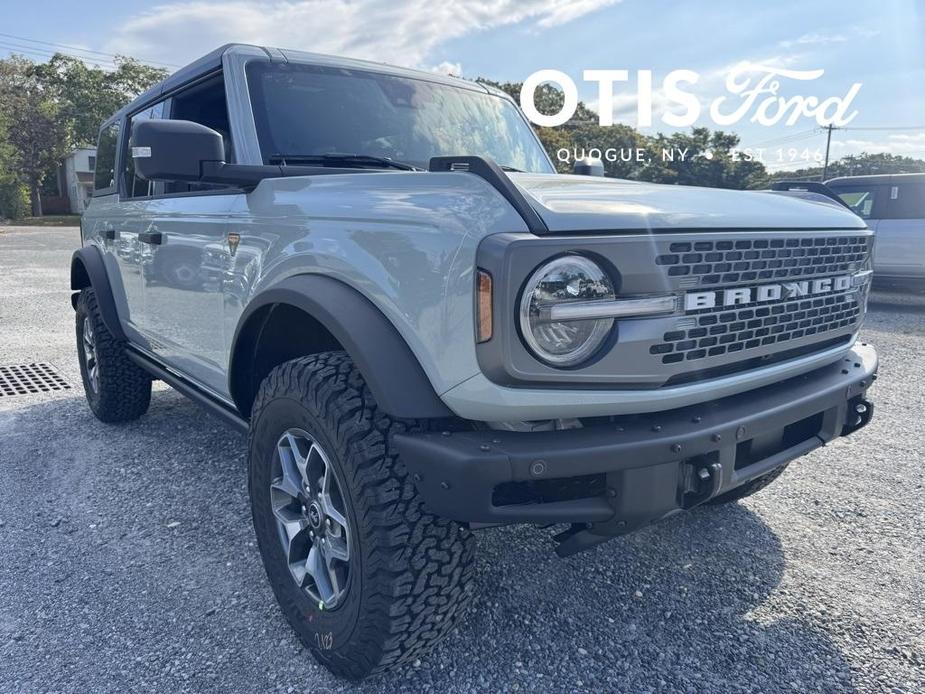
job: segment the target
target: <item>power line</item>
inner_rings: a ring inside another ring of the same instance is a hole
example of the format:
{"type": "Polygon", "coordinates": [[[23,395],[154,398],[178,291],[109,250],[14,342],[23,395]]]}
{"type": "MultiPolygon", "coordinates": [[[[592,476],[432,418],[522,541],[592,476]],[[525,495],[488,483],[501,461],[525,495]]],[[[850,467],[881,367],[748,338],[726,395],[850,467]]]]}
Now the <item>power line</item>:
{"type": "Polygon", "coordinates": [[[14,54],[23,54],[33,56],[40,58],[51,58],[56,54],[65,56],[87,63],[92,63],[109,68],[114,68],[117,66],[111,61],[93,59],[85,56],[73,55],[59,51],[48,51],[34,46],[30,47],[20,46],[4,42],[0,42],[0,49],[9,51],[14,54]]]}
{"type": "MultiPolygon", "coordinates": [[[[56,49],[54,52],[58,52],[76,58],[84,60],[88,59],[78,55],[69,54],[57,49],[64,49],[67,51],[72,51],[106,57],[109,63],[113,63],[115,59],[120,57],[119,55],[65,44],[34,39],[6,33],[0,32],[0,37],[33,44],[40,44],[45,46],[49,46],[56,49]]],[[[179,68],[180,66],[175,64],[153,60],[137,59],[144,63],[166,67],[179,68]]],[[[29,46],[25,49],[41,50],[36,47],[29,46]]],[[[52,52],[45,50],[46,53],[52,52]]]]}
{"type": "Polygon", "coordinates": [[[811,129],[789,134],[756,143],[750,146],[753,148],[772,145],[775,144],[782,144],[808,138],[817,135],[817,131],[816,127],[811,129]]]}
{"type": "Polygon", "coordinates": [[[925,130],[925,125],[920,126],[888,126],[866,127],[840,127],[835,129],[844,130],[878,131],[918,130],[925,130]]]}
{"type": "Polygon", "coordinates": [[[84,53],[89,53],[109,57],[114,57],[112,54],[80,47],[28,38],[1,32],[0,37],[22,41],[29,43],[33,43],[76,51],[84,53]]]}

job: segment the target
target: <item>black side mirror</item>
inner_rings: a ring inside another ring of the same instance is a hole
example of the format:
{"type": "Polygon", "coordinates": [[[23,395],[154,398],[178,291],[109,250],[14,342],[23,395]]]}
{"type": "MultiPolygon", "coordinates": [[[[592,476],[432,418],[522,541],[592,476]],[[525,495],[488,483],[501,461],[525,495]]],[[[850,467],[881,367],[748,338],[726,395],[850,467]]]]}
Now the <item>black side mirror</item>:
{"type": "Polygon", "coordinates": [[[182,120],[146,120],[133,123],[129,153],[133,160],[136,173],[145,180],[200,181],[203,177],[203,165],[207,163],[218,164],[225,162],[225,154],[222,136],[214,130],[194,122],[182,120]]]}
{"type": "Polygon", "coordinates": [[[576,160],[573,166],[573,173],[577,175],[599,176],[603,177],[605,173],[603,162],[597,158],[586,157],[581,159],[576,160]]]}

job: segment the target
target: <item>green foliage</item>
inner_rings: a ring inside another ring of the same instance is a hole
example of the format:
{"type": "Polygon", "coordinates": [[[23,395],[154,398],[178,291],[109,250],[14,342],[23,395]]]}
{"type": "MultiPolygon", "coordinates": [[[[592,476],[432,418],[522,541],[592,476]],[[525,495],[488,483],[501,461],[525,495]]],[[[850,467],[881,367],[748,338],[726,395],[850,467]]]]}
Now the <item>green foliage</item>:
{"type": "Polygon", "coordinates": [[[42,79],[34,64],[23,58],[15,56],[0,62],[0,117],[5,125],[5,140],[8,147],[10,168],[7,173],[11,173],[29,187],[33,217],[42,214],[40,187],[48,172],[54,170],[57,162],[65,153],[67,133],[60,106],[42,79]]]}
{"type": "Polygon", "coordinates": [[[638,179],[660,183],[739,189],[747,189],[765,176],[765,167],[762,163],[734,158],[730,153],[740,143],[737,135],[720,131],[711,132],[706,128],[693,128],[691,133],[675,133],[668,136],[661,134],[648,139],[649,162],[638,172],[638,179]],[[663,152],[674,152],[674,158],[663,157],[663,152]]]}
{"type": "Polygon", "coordinates": [[[166,70],[145,65],[131,58],[116,57],[116,70],[108,71],[89,66],[76,58],[57,54],[47,63],[35,66],[37,73],[59,105],[68,130],[68,148],[95,143],[100,125],[104,120],[138,95],[164,79],[169,74],[166,70]]]}
{"type": "Polygon", "coordinates": [[[4,120],[0,119],[0,219],[19,219],[27,214],[28,204],[28,191],[21,184],[13,173],[12,158],[13,154],[12,149],[7,140],[6,135],[7,126],[4,120]]]}
{"type": "Polygon", "coordinates": [[[41,198],[43,189],[52,188],[58,164],[65,154],[79,145],[95,144],[100,123],[137,95],[165,77],[166,71],[144,65],[128,58],[116,58],[116,69],[109,71],[89,66],[77,59],[57,54],[46,63],[39,65],[17,55],[0,61],[0,216],[15,217],[22,216],[23,189],[31,201],[32,216],[42,215],[41,198]]]}
{"type": "Polygon", "coordinates": [[[26,216],[29,211],[29,193],[28,188],[20,183],[12,176],[0,170],[0,219],[8,219],[17,220],[26,216]]]}
{"type": "MultiPolygon", "coordinates": [[[[904,173],[918,173],[925,172],[925,160],[886,153],[869,153],[865,152],[858,155],[849,155],[831,163],[826,174],[826,179],[847,176],[904,173]]],[[[823,173],[822,166],[794,170],[777,172],[768,176],[763,183],[768,184],[777,180],[821,180],[823,173]]]]}

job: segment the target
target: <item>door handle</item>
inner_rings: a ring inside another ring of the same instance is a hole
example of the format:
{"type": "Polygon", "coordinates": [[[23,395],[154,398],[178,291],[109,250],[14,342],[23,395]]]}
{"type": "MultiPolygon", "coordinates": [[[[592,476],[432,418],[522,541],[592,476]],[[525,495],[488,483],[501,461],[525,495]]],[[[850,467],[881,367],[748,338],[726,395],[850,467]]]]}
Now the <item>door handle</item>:
{"type": "Polygon", "coordinates": [[[164,241],[164,234],[159,231],[140,232],[137,237],[140,242],[155,245],[161,245],[164,241]]]}

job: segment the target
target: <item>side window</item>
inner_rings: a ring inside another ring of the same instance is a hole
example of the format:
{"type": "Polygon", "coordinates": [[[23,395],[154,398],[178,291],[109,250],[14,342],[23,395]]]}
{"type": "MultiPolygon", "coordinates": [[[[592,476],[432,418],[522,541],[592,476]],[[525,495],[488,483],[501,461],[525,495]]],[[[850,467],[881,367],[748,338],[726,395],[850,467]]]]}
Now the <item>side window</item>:
{"type": "Polygon", "coordinates": [[[155,195],[162,192],[163,186],[162,182],[147,181],[135,175],[134,161],[131,155],[131,149],[130,134],[133,123],[143,120],[163,118],[167,103],[161,102],[131,116],[127,123],[127,130],[129,134],[123,155],[124,169],[125,194],[127,198],[155,195]]]}
{"type": "Polygon", "coordinates": [[[94,186],[96,194],[109,194],[115,192],[115,171],[116,155],[119,137],[119,123],[114,123],[100,130],[94,173],[94,186]]]}
{"type": "Polygon", "coordinates": [[[897,182],[893,181],[890,186],[891,195],[890,196],[888,217],[896,219],[925,219],[925,181],[907,181],[897,182]]]}
{"type": "Polygon", "coordinates": [[[881,186],[873,185],[848,185],[846,186],[839,186],[834,189],[839,196],[853,211],[864,219],[869,219],[873,217],[875,213],[875,204],[881,191],[881,186]]]}
{"type": "MultiPolygon", "coordinates": [[[[208,127],[221,133],[225,148],[225,161],[234,162],[234,150],[231,135],[223,76],[219,75],[197,84],[173,96],[170,114],[171,119],[192,121],[208,127]]],[[[175,183],[171,182],[166,184],[166,192],[172,193],[202,191],[220,189],[226,187],[217,185],[175,183]]]]}

